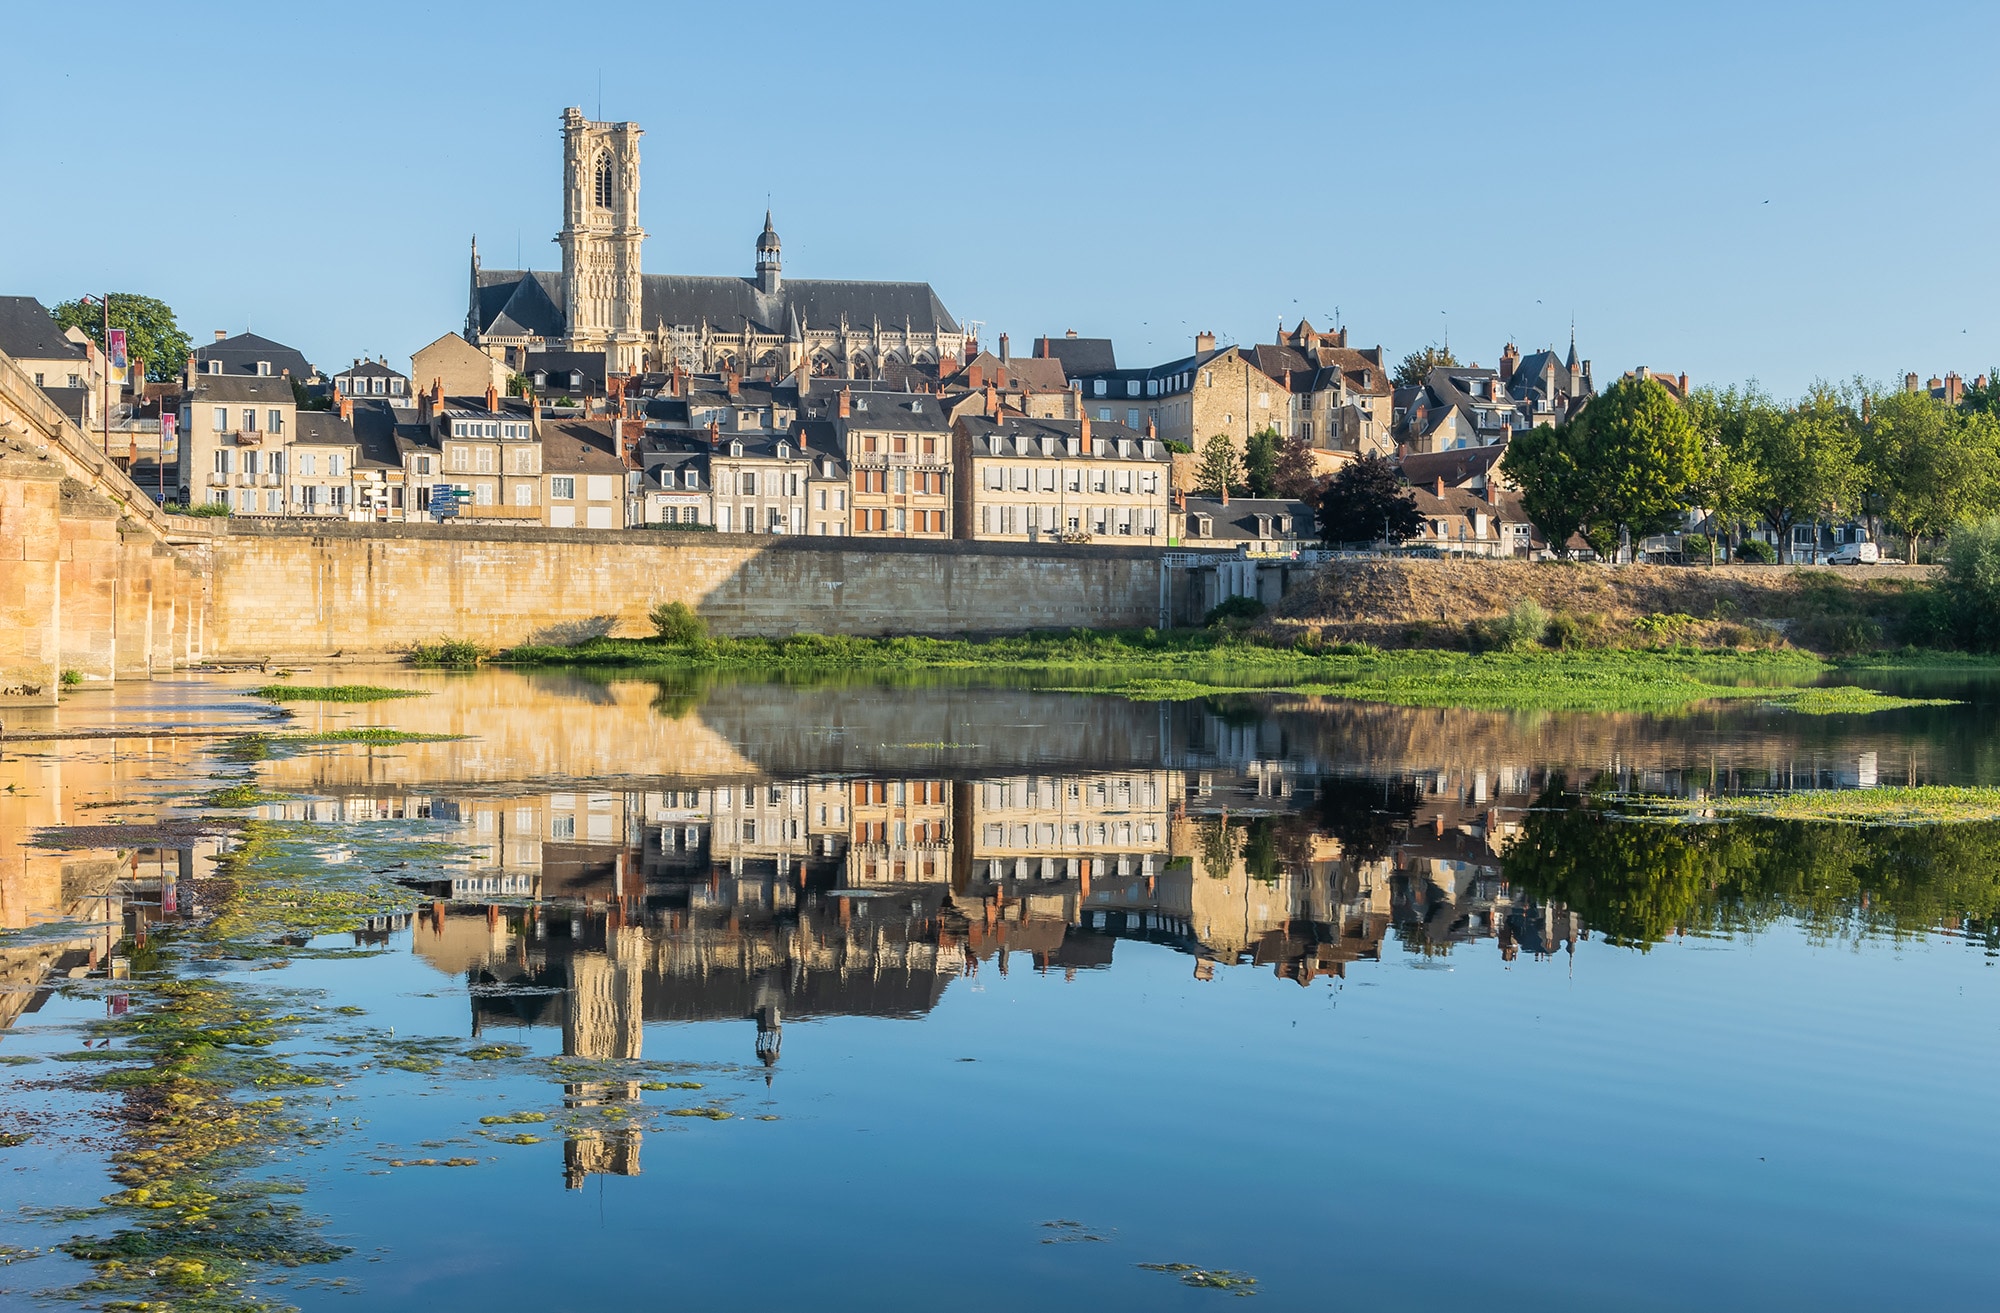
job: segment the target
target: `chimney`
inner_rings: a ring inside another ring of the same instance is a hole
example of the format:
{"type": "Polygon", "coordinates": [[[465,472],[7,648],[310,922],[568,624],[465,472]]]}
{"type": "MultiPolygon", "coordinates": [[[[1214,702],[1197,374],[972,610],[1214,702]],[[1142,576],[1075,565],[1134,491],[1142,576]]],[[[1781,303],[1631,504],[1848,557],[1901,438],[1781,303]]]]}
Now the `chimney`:
{"type": "Polygon", "coordinates": [[[984,414],[989,417],[997,417],[999,408],[997,397],[995,391],[990,385],[983,389],[983,400],[982,409],[984,414]]]}
{"type": "Polygon", "coordinates": [[[1079,437],[1081,452],[1086,457],[1092,454],[1091,449],[1091,421],[1089,416],[1086,412],[1080,419],[1079,437]]]}
{"type": "Polygon", "coordinates": [[[1678,382],[1679,386],[1679,391],[1684,399],[1687,395],[1689,390],[1689,377],[1684,370],[1679,376],[1678,382]]]}
{"type": "Polygon", "coordinates": [[[1049,340],[1046,338],[1039,338],[1036,344],[1036,357],[1044,359],[1050,358],[1049,340]]]}
{"type": "Polygon", "coordinates": [[[432,407],[434,414],[442,409],[443,393],[441,377],[434,377],[431,391],[432,407]]]}
{"type": "Polygon", "coordinates": [[[802,452],[809,450],[809,433],[804,423],[798,423],[795,427],[794,435],[798,446],[802,452]]]}
{"type": "Polygon", "coordinates": [[[1498,368],[1498,377],[1503,386],[1510,384],[1518,365],[1519,353],[1514,343],[1510,342],[1503,347],[1498,368]]]}
{"type": "Polygon", "coordinates": [[[999,356],[1003,364],[1011,360],[1009,337],[1007,333],[1003,332],[999,335],[999,356]]]}
{"type": "Polygon", "coordinates": [[[719,422],[711,419],[708,426],[709,439],[712,451],[720,447],[719,422]]]}
{"type": "Polygon", "coordinates": [[[1148,440],[1157,440],[1157,435],[1156,422],[1150,417],[1147,422],[1145,432],[1148,440]]]}
{"type": "Polygon", "coordinates": [[[433,417],[430,393],[426,390],[417,394],[419,424],[429,426],[433,417]]]}
{"type": "Polygon", "coordinates": [[[1955,407],[1959,404],[1963,391],[1963,378],[1954,371],[1947,374],[1945,381],[1945,399],[1948,404],[1955,407]]]}
{"type": "Polygon", "coordinates": [[[1008,388],[1008,371],[1004,363],[996,372],[997,377],[996,381],[998,386],[1003,389],[1008,388]]]}
{"type": "Polygon", "coordinates": [[[527,394],[530,401],[531,437],[538,442],[542,440],[542,401],[540,395],[531,391],[527,394]]]}
{"type": "Polygon", "coordinates": [[[1229,504],[1229,490],[1226,484],[1221,491],[1220,504],[1225,507],[1229,504]]]}
{"type": "Polygon", "coordinates": [[[1489,472],[1484,481],[1484,489],[1488,503],[1497,508],[1500,504],[1500,490],[1496,479],[1489,472]]]}
{"type": "Polygon", "coordinates": [[[1920,383],[1918,374],[1914,372],[1910,372],[1905,375],[1904,384],[1905,390],[1909,392],[1914,392],[1919,389],[1920,383]]]}
{"type": "Polygon", "coordinates": [[[1927,381],[1925,385],[1926,389],[1931,391],[1936,392],[1943,387],[1943,380],[1933,374],[1927,381]]]}
{"type": "Polygon", "coordinates": [[[344,421],[351,421],[353,402],[351,396],[343,394],[338,397],[338,411],[340,418],[344,421]]]}
{"type": "Polygon", "coordinates": [[[185,371],[185,388],[190,391],[194,389],[197,372],[196,358],[194,353],[191,349],[187,356],[185,371]]]}
{"type": "Polygon", "coordinates": [[[485,409],[490,413],[496,413],[498,409],[499,399],[497,390],[494,384],[490,380],[485,392],[485,409]]]}
{"type": "Polygon", "coordinates": [[[1213,351],[1215,347],[1215,338],[1212,332],[1204,330],[1196,335],[1195,344],[1195,350],[1197,354],[1213,351]]]}
{"type": "Polygon", "coordinates": [[[733,398],[740,396],[740,378],[732,367],[725,371],[725,379],[728,395],[733,398]]]}
{"type": "Polygon", "coordinates": [[[1446,486],[1444,477],[1440,475],[1435,478],[1435,494],[1438,499],[1442,500],[1445,495],[1446,486]]]}
{"type": "Polygon", "coordinates": [[[215,342],[220,342],[226,339],[227,334],[226,330],[213,330],[213,337],[215,342]]]}
{"type": "Polygon", "coordinates": [[[1065,330],[1065,338],[1074,340],[1078,338],[1078,330],[1070,329],[1065,330]]]}
{"type": "Polygon", "coordinates": [[[978,390],[984,386],[984,374],[983,367],[977,364],[973,364],[968,367],[966,372],[969,389],[978,390]]]}
{"type": "Polygon", "coordinates": [[[852,401],[850,387],[843,386],[837,397],[836,413],[838,418],[846,419],[850,417],[852,401]]]}

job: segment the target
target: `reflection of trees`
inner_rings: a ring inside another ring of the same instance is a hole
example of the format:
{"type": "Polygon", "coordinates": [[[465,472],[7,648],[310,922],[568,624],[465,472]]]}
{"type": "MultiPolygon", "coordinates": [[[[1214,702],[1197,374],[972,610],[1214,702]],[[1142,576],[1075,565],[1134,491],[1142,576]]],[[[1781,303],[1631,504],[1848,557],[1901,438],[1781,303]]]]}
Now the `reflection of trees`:
{"type": "Polygon", "coordinates": [[[1329,776],[1318,781],[1317,820],[1322,832],[1339,842],[1343,854],[1351,864],[1381,860],[1401,841],[1421,799],[1416,784],[1405,778],[1368,779],[1359,777],[1329,776]]]}
{"type": "Polygon", "coordinates": [[[1228,878],[1238,847],[1237,831],[1223,817],[1201,821],[1196,828],[1196,836],[1205,875],[1214,878],[1228,878]]]}
{"type": "Polygon", "coordinates": [[[1554,787],[1542,795],[1505,853],[1505,878],[1529,897],[1563,903],[1610,942],[1645,948],[1679,931],[1722,932],[1757,929],[1783,917],[1795,918],[1816,939],[1918,933],[1938,927],[1962,925],[1982,939],[2000,912],[2000,824],[1868,828],[1767,820],[1696,824],[1617,820],[1554,787]]]}

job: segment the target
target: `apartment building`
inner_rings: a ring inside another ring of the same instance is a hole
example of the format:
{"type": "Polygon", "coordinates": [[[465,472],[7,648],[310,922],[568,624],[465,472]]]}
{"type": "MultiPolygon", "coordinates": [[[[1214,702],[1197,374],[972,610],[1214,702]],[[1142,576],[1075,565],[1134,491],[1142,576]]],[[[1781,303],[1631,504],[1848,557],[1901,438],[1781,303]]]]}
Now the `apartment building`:
{"type": "Polygon", "coordinates": [[[409,377],[387,366],[385,359],[356,358],[350,368],[333,375],[332,383],[335,396],[359,400],[366,398],[384,400],[395,406],[409,406],[415,404],[409,377]]]}
{"type": "Polygon", "coordinates": [[[953,803],[951,785],[945,780],[876,780],[857,780],[848,785],[848,799],[852,818],[847,850],[847,882],[850,886],[948,882],[952,871],[953,803]]]}
{"type": "Polygon", "coordinates": [[[642,471],[638,524],[714,525],[709,454],[707,448],[673,449],[649,442],[641,445],[639,455],[642,471]]]}
{"type": "Polygon", "coordinates": [[[284,492],[288,449],[297,431],[297,408],[290,382],[281,376],[197,372],[190,375],[181,400],[176,478],[181,502],[227,505],[234,514],[284,514],[289,501],[284,492]]]}
{"type": "Polygon", "coordinates": [[[1075,420],[967,416],[953,424],[954,498],[960,538],[987,541],[1046,541],[1165,545],[1169,537],[1171,510],[1171,455],[1160,441],[1117,423],[1095,423],[1087,417],[1075,420]]]}
{"type": "Polygon", "coordinates": [[[1054,777],[1026,776],[982,780],[970,789],[973,809],[970,858],[973,878],[980,880],[1080,880],[1087,894],[1091,879],[1157,876],[1170,860],[1169,819],[1184,793],[1184,775],[1170,771],[1138,771],[1054,777]]]}
{"type": "Polygon", "coordinates": [[[770,433],[746,430],[723,435],[719,429],[711,429],[709,461],[713,479],[713,519],[717,532],[795,534],[807,533],[808,482],[812,474],[812,457],[792,433],[770,433]]]}
{"type": "Polygon", "coordinates": [[[1393,384],[1379,345],[1365,350],[1348,347],[1346,330],[1320,331],[1302,319],[1296,329],[1280,335],[1278,342],[1250,347],[1250,356],[1259,371],[1279,384],[1285,406],[1272,425],[1281,435],[1302,439],[1314,450],[1317,467],[1327,472],[1362,454],[1393,454],[1393,384]]]}
{"type": "Polygon", "coordinates": [[[615,420],[541,420],[537,426],[539,433],[538,452],[542,467],[541,499],[546,510],[541,522],[551,527],[576,527],[594,529],[622,529],[627,527],[626,504],[630,471],[620,449],[615,420]]]}
{"type": "MultiPolygon", "coordinates": [[[[1089,368],[1070,374],[1070,384],[1079,390],[1083,412],[1099,423],[1118,422],[1141,432],[1151,425],[1158,438],[1197,449],[1212,436],[1225,436],[1241,451],[1252,433],[1281,426],[1290,406],[1280,384],[1257,367],[1249,354],[1235,347],[1217,348],[1213,334],[1204,332],[1196,336],[1194,353],[1156,366],[1135,369],[1089,368]]],[[[1074,353],[1085,366],[1099,362],[1096,353],[1074,353]]]]}
{"type": "Polygon", "coordinates": [[[843,386],[836,398],[832,420],[840,452],[850,470],[850,532],[860,536],[943,539],[954,537],[951,432],[938,397],[924,394],[857,392],[843,386]]]}
{"type": "Polygon", "coordinates": [[[458,520],[543,523],[542,453],[535,416],[504,406],[491,386],[483,398],[446,398],[436,386],[419,397],[419,428],[426,431],[408,450],[405,479],[410,486],[445,484],[470,494],[458,502],[458,520]],[[435,454],[438,470],[427,474],[414,467],[426,463],[416,458],[435,454]]]}

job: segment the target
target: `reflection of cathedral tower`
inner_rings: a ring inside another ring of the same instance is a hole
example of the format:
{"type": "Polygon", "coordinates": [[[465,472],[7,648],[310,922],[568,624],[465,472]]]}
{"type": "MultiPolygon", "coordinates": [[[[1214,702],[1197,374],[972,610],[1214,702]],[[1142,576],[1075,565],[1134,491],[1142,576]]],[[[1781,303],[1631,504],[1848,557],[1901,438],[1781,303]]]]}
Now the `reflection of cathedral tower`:
{"type": "Polygon", "coordinates": [[[599,123],[585,120],[579,108],[571,107],[564,112],[564,225],[557,239],[562,251],[562,309],[567,335],[562,345],[569,350],[606,350],[608,366],[619,372],[634,372],[639,368],[641,296],[641,244],[645,235],[639,226],[639,127],[632,123],[599,123]]]}
{"type": "Polygon", "coordinates": [[[642,1134],[636,1127],[607,1131],[585,1130],[566,1139],[564,1149],[564,1172],[566,1189],[580,1189],[588,1176],[595,1174],[634,1176],[640,1174],[639,1157],[642,1134]]]}
{"type": "Polygon", "coordinates": [[[759,1059],[766,1069],[766,1085],[772,1083],[770,1070],[777,1063],[782,1042],[783,1022],[782,995],[766,977],[759,981],[756,989],[754,1015],[757,1027],[755,1050],[759,1059]]]}
{"type": "Polygon", "coordinates": [[[637,1059],[642,1054],[642,974],[646,956],[645,931],[628,926],[608,930],[606,953],[580,952],[572,960],[570,986],[564,1002],[564,1054],[603,1059],[637,1059]]]}

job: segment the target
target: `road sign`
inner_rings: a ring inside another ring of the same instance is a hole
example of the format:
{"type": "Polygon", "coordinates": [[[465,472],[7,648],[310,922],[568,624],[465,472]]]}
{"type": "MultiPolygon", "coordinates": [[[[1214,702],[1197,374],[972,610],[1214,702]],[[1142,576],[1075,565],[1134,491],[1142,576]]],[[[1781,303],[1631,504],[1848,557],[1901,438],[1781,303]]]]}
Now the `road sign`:
{"type": "Polygon", "coordinates": [[[435,518],[449,518],[458,514],[458,500],[454,495],[454,490],[448,486],[440,485],[432,488],[429,512],[435,518]]]}

